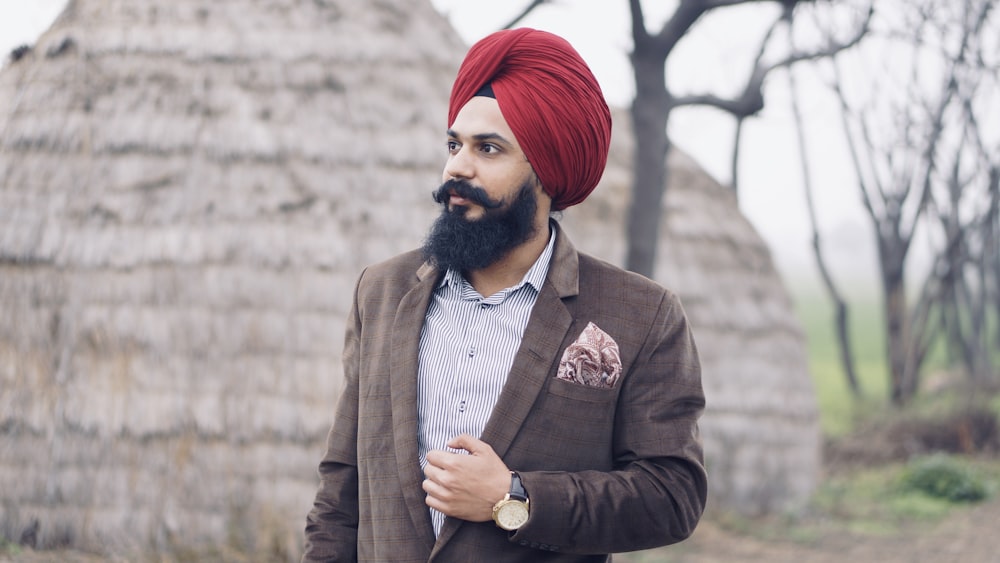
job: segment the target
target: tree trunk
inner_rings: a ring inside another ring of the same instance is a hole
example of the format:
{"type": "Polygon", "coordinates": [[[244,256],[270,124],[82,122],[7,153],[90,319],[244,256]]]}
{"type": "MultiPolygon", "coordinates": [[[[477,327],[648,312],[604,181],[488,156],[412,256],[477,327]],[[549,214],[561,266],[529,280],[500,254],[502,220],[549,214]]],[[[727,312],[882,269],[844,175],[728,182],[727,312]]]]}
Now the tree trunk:
{"type": "MultiPolygon", "coordinates": [[[[840,359],[852,396],[856,398],[861,397],[861,390],[856,373],[850,339],[847,305],[836,285],[827,265],[822,249],[813,195],[812,176],[810,169],[804,121],[801,110],[794,70],[790,67],[787,71],[792,112],[796,127],[796,134],[808,214],[812,231],[812,243],[813,253],[824,287],[835,307],[835,325],[840,359]]],[[[736,160],[734,156],[734,175],[736,170],[736,160]]],[[[794,52],[794,45],[790,45],[790,49],[794,52]]]]}
{"type": "Polygon", "coordinates": [[[634,154],[632,197],[629,209],[626,228],[627,242],[626,268],[637,273],[653,278],[663,200],[667,179],[666,159],[669,149],[667,130],[668,117],[671,109],[665,83],[665,58],[651,49],[637,45],[633,55],[633,64],[636,86],[636,96],[632,103],[631,114],[636,140],[634,154]]]}
{"type": "Polygon", "coordinates": [[[840,360],[849,388],[853,397],[858,398],[862,397],[862,392],[856,371],[849,331],[849,314],[847,304],[837,293],[831,294],[835,306],[835,326],[837,337],[840,360]]]}
{"type": "Polygon", "coordinates": [[[903,406],[911,399],[916,389],[915,378],[908,366],[908,348],[909,344],[905,284],[902,268],[898,267],[900,262],[883,255],[882,260],[882,275],[885,306],[886,347],[890,377],[890,399],[895,406],[903,406]]]}

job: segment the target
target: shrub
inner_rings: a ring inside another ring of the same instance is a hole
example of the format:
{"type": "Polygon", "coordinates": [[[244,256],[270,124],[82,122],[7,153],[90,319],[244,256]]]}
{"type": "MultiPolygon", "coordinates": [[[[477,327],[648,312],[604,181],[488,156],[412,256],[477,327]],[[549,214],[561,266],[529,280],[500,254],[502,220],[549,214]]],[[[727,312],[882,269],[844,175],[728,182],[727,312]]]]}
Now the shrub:
{"type": "Polygon", "coordinates": [[[975,502],[985,499],[988,495],[988,487],[984,480],[955,457],[942,454],[937,454],[916,460],[908,464],[901,477],[901,485],[904,490],[920,492],[932,497],[954,502],[975,502]]]}

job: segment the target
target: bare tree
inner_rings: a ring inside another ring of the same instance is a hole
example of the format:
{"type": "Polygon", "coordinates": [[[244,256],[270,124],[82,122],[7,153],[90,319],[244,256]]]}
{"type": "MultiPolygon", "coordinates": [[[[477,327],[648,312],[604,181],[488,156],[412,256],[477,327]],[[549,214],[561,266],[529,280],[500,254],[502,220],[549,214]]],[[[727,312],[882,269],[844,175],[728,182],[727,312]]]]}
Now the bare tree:
{"type": "MultiPolygon", "coordinates": [[[[799,95],[794,67],[789,67],[786,73],[788,78],[792,112],[796,128],[799,157],[802,169],[803,187],[805,191],[808,215],[812,233],[812,248],[821,280],[834,306],[834,328],[838,346],[841,365],[851,392],[854,397],[860,397],[862,393],[857,374],[849,331],[849,310],[847,302],[834,280],[831,270],[826,261],[820,234],[813,194],[812,176],[808,157],[806,128],[799,101],[799,95]]],[[[794,36],[789,28],[788,38],[790,52],[795,52],[794,36]]],[[[790,26],[795,13],[791,10],[787,10],[784,18],[790,26]]],[[[736,156],[738,150],[734,150],[733,175],[736,179],[736,156]]],[[[871,13],[871,7],[868,8],[869,18],[871,13]]]]}
{"type": "Polygon", "coordinates": [[[780,6],[779,19],[800,4],[812,3],[807,0],[681,0],[672,14],[657,33],[648,32],[640,0],[630,0],[633,43],[631,58],[636,86],[636,95],[631,108],[631,113],[636,140],[633,189],[627,224],[626,268],[648,276],[653,276],[660,224],[662,202],[668,183],[666,160],[670,147],[667,128],[671,112],[678,107],[696,105],[714,107],[741,120],[758,112],[764,107],[763,84],[771,70],[790,66],[796,63],[830,56],[857,43],[866,31],[866,25],[860,25],[854,37],[840,43],[825,45],[810,51],[789,53],[780,61],[766,64],[758,57],[740,94],[729,99],[712,94],[675,96],[668,87],[665,70],[668,58],[681,39],[689,32],[697,21],[711,11],[743,4],[776,4],[780,6]]]}
{"type": "Polygon", "coordinates": [[[939,190],[932,190],[930,209],[943,243],[938,257],[941,291],[937,302],[943,331],[948,347],[970,377],[979,381],[991,379],[994,373],[989,326],[990,292],[996,288],[997,279],[989,275],[991,260],[996,263],[995,230],[998,172],[1000,168],[1000,138],[989,139],[996,131],[984,131],[982,120],[984,107],[980,100],[995,100],[999,94],[997,60],[995,48],[984,35],[996,37],[987,27],[994,4],[966,1],[961,12],[954,17],[968,47],[962,52],[955,78],[956,102],[955,132],[958,137],[946,155],[951,159],[949,169],[942,171],[939,190]]]}
{"type": "Polygon", "coordinates": [[[989,366],[984,338],[986,295],[996,283],[985,269],[984,253],[992,241],[989,224],[994,218],[996,151],[983,136],[978,117],[997,110],[996,68],[987,64],[987,32],[996,35],[996,22],[991,19],[992,0],[925,0],[914,2],[880,3],[886,14],[899,14],[899,19],[885,18],[884,47],[892,54],[879,69],[880,76],[900,78],[864,88],[868,99],[852,102],[845,86],[855,86],[836,63],[834,89],[841,103],[844,132],[850,149],[865,210],[875,229],[884,304],[891,400],[898,405],[906,404],[918,390],[920,369],[935,338],[942,334],[958,347],[971,373],[982,373],[989,366]],[[922,227],[938,249],[915,301],[908,301],[907,278],[910,250],[922,227]],[[986,91],[977,90],[978,80],[992,72],[986,91]],[[891,72],[905,67],[905,74],[891,72]]]}

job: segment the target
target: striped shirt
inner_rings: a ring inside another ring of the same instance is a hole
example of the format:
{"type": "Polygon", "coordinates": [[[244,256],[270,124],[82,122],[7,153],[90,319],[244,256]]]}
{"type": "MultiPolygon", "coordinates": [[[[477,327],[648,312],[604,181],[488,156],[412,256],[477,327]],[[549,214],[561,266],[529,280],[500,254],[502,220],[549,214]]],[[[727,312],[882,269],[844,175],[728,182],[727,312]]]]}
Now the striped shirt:
{"type": "MultiPolygon", "coordinates": [[[[420,339],[418,383],[418,433],[420,465],[426,467],[426,454],[432,450],[456,451],[445,447],[450,439],[463,433],[480,437],[505,383],[539,292],[546,277],[554,247],[555,235],[554,229],[547,246],[520,283],[486,298],[479,294],[459,272],[448,270],[435,290],[427,311],[420,339]]],[[[445,515],[430,508],[435,535],[439,534],[445,515]]]]}

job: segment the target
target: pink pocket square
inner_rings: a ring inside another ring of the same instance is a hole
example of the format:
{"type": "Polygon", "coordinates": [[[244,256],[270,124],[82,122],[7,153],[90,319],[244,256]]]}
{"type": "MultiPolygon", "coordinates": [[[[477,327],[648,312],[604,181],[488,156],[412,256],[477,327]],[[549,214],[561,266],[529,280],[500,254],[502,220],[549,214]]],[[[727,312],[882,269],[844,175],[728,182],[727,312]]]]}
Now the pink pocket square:
{"type": "Polygon", "coordinates": [[[611,336],[592,323],[588,323],[578,339],[565,350],[558,367],[557,378],[591,387],[602,388],[612,388],[621,375],[621,363],[618,345],[611,336]]]}

